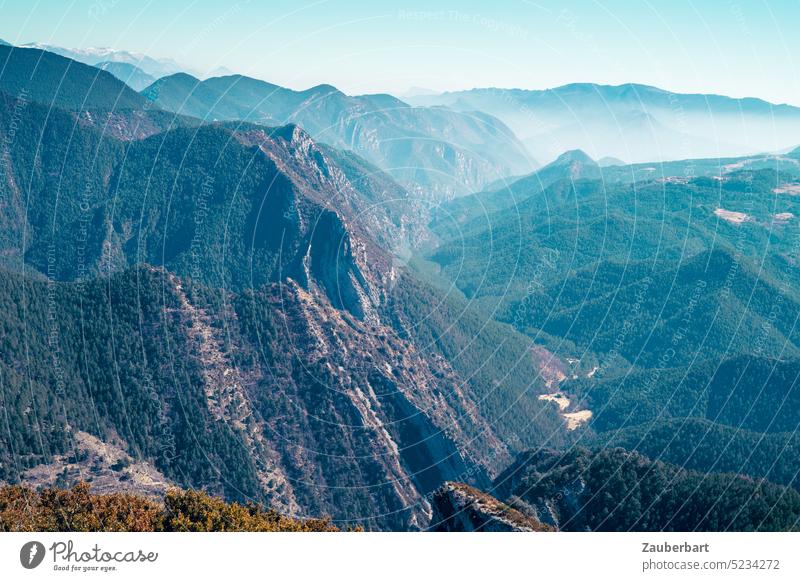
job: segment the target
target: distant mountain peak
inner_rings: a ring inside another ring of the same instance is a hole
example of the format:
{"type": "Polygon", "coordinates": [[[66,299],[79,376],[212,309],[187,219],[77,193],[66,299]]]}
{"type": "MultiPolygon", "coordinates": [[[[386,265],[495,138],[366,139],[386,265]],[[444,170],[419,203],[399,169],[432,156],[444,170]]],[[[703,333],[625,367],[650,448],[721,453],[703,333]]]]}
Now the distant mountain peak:
{"type": "Polygon", "coordinates": [[[333,85],[327,84],[319,84],[303,91],[303,93],[315,94],[324,95],[335,94],[344,96],[345,94],[333,85]]]}
{"type": "Polygon", "coordinates": [[[621,166],[626,165],[626,162],[616,157],[607,156],[597,160],[597,164],[601,167],[621,166]]]}
{"type": "Polygon", "coordinates": [[[204,78],[224,77],[233,76],[241,76],[239,74],[224,66],[219,66],[207,72],[204,78]]]}
{"type": "Polygon", "coordinates": [[[553,165],[563,165],[577,162],[587,164],[596,165],[595,159],[593,159],[581,149],[576,149],[563,152],[553,163],[553,165]]]}
{"type": "Polygon", "coordinates": [[[178,83],[195,83],[193,84],[201,83],[200,79],[188,73],[183,72],[179,72],[160,78],[154,83],[157,84],[167,81],[178,83]]]}
{"type": "Polygon", "coordinates": [[[400,98],[410,98],[422,96],[428,96],[437,95],[441,92],[430,89],[424,87],[412,86],[406,92],[399,94],[400,98]]]}
{"type": "Polygon", "coordinates": [[[436,195],[465,194],[482,188],[485,184],[507,175],[521,175],[533,169],[523,152],[524,147],[504,124],[490,115],[424,108],[413,109],[406,103],[386,94],[349,96],[330,84],[322,84],[300,91],[286,88],[246,76],[217,77],[201,81],[187,75],[174,75],[160,79],[142,93],[152,96],[161,109],[208,120],[244,120],[273,127],[291,122],[299,124],[315,138],[331,146],[351,150],[388,171],[404,184],[424,188],[436,195]]]}
{"type": "Polygon", "coordinates": [[[186,68],[171,59],[165,58],[156,58],[140,53],[108,47],[68,48],[37,42],[31,42],[20,46],[20,48],[33,48],[57,54],[88,65],[95,66],[101,62],[116,62],[134,65],[146,73],[156,78],[163,77],[186,68]]]}

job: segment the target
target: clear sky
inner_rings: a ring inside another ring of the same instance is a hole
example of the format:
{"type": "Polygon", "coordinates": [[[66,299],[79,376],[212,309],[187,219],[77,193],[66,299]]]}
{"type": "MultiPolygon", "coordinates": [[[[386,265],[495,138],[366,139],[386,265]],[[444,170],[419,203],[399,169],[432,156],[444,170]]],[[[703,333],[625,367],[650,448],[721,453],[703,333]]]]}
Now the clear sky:
{"type": "Polygon", "coordinates": [[[386,92],[402,93],[412,86],[443,90],[490,86],[530,88],[546,88],[573,82],[623,83],[638,82],[683,92],[712,92],[736,97],[749,96],[800,105],[800,0],[549,1],[499,0],[492,2],[433,0],[383,1],[321,0],[317,1],[247,0],[233,1],[187,0],[0,0],[0,38],[16,44],[37,41],[73,48],[106,46],[140,52],[156,57],[170,57],[197,71],[222,67],[297,89],[328,82],[349,93],[386,92]]]}

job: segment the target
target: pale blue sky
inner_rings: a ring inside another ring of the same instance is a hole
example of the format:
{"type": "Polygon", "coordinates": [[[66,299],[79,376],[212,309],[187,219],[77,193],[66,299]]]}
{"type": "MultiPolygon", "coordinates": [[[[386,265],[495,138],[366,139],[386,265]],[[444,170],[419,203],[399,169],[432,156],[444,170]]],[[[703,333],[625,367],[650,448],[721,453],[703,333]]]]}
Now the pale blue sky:
{"type": "Polygon", "coordinates": [[[595,1],[422,1],[374,2],[342,0],[213,2],[206,0],[0,0],[0,37],[15,44],[36,41],[71,47],[109,46],[173,59],[195,69],[211,70],[219,66],[298,89],[324,82],[333,84],[350,93],[385,91],[401,93],[413,85],[440,90],[487,86],[547,88],[571,82],[644,83],[682,92],[711,92],[739,97],[750,96],[800,105],[800,0],[671,1],[667,2],[595,1]]]}

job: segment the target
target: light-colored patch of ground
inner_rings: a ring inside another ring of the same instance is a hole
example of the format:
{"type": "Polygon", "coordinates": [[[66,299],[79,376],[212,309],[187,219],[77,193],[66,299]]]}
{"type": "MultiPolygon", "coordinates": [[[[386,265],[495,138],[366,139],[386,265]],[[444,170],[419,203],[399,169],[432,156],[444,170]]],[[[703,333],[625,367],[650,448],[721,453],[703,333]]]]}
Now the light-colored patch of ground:
{"type": "Polygon", "coordinates": [[[780,223],[786,223],[794,218],[794,214],[789,212],[784,212],[782,213],[777,213],[773,215],[773,221],[780,223]]]}
{"type": "Polygon", "coordinates": [[[747,160],[743,160],[738,162],[733,163],[723,166],[722,170],[726,173],[738,170],[746,166],[747,160]]]}
{"type": "Polygon", "coordinates": [[[576,429],[585,423],[591,418],[593,414],[591,410],[583,410],[574,412],[562,414],[567,422],[567,429],[571,431],[576,429]]]}
{"type": "Polygon", "coordinates": [[[41,486],[70,486],[82,480],[90,484],[94,493],[101,494],[116,492],[129,492],[154,498],[162,497],[166,491],[175,485],[148,462],[136,461],[122,448],[110,442],[105,442],[86,432],[76,431],[74,435],[74,453],[53,456],[51,463],[39,465],[25,471],[21,476],[21,483],[33,488],[41,486]]]}
{"type": "Polygon", "coordinates": [[[592,411],[588,410],[582,410],[571,412],[566,412],[571,403],[570,399],[560,391],[554,393],[539,395],[538,399],[544,401],[549,401],[555,403],[559,408],[559,414],[565,419],[567,426],[567,430],[571,431],[576,429],[588,421],[593,416],[592,411]]]}
{"type": "Polygon", "coordinates": [[[566,410],[570,404],[570,400],[563,393],[557,392],[559,393],[545,394],[541,395],[537,398],[544,401],[549,401],[553,402],[557,404],[560,410],[566,410]]]}
{"type": "MultiPolygon", "coordinates": [[[[549,350],[541,346],[534,346],[531,350],[532,357],[547,388],[554,391],[539,395],[538,400],[552,402],[558,406],[558,412],[566,421],[568,430],[574,430],[589,420],[592,416],[592,412],[588,410],[583,410],[566,413],[572,402],[559,388],[560,384],[568,377],[569,369],[565,363],[549,350]]],[[[566,363],[573,368],[579,364],[579,360],[565,356],[566,363]]],[[[595,366],[592,370],[588,372],[587,377],[592,377],[600,367],[595,366]]],[[[578,375],[574,372],[570,374],[572,379],[577,379],[578,375]]]]}
{"type": "Polygon", "coordinates": [[[796,195],[800,195],[800,183],[787,183],[773,189],[773,193],[779,194],[796,195]]]}
{"type": "Polygon", "coordinates": [[[721,208],[717,208],[713,213],[722,219],[734,224],[741,224],[750,220],[749,215],[745,213],[732,211],[721,208]]]}

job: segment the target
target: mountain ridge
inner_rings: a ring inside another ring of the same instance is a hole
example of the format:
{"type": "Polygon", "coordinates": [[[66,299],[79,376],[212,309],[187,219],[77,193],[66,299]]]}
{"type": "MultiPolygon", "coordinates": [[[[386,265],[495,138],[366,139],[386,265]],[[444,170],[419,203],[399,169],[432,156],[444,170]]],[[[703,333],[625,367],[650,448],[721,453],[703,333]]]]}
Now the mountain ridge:
{"type": "MultiPolygon", "coordinates": [[[[509,418],[524,426],[523,416],[502,412],[503,393],[495,394],[468,369],[476,361],[486,364],[485,347],[451,335],[452,321],[426,321],[424,329],[447,337],[429,345],[419,335],[427,306],[417,295],[403,294],[414,281],[413,274],[393,259],[390,244],[408,236],[406,192],[387,175],[351,154],[318,144],[295,124],[273,128],[240,122],[173,127],[124,142],[92,124],[75,123],[75,113],[32,102],[18,119],[11,99],[0,111],[0,127],[16,124],[14,145],[6,159],[3,185],[8,194],[0,218],[7,227],[0,242],[5,266],[0,301],[7,306],[3,326],[10,347],[0,359],[9,405],[11,440],[0,447],[4,481],[49,482],[55,470],[69,469],[64,478],[74,478],[76,467],[93,467],[98,481],[150,465],[167,481],[207,490],[232,500],[257,500],[294,515],[331,514],[337,523],[393,530],[424,529],[430,518],[429,494],[445,480],[460,478],[485,486],[511,457],[514,440],[534,444],[545,434],[514,428],[509,418]],[[48,426],[41,447],[27,437],[35,428],[25,410],[36,409],[48,426]],[[101,452],[104,447],[119,449],[133,464],[116,471],[101,452]],[[36,366],[21,371],[15,368],[19,348],[31,349],[36,366]],[[438,350],[454,340],[453,348],[471,356],[452,365],[438,350]],[[92,448],[77,444],[75,438],[101,442],[92,448]],[[47,308],[57,311],[48,324],[47,308]]],[[[552,416],[533,394],[521,394],[520,408],[552,416]]],[[[464,318],[479,332],[462,331],[474,342],[483,328],[498,332],[499,326],[464,318]]],[[[505,352],[513,343],[525,356],[526,341],[506,336],[505,352]]],[[[561,432],[555,423],[537,422],[536,430],[561,432]]],[[[441,294],[429,299],[445,309],[441,294]]],[[[530,377],[527,359],[517,364],[530,377]]]]}
{"type": "Polygon", "coordinates": [[[103,61],[93,66],[109,72],[124,82],[136,91],[140,91],[151,85],[156,79],[138,67],[129,63],[110,61],[103,61]]]}
{"type": "Polygon", "coordinates": [[[45,43],[32,42],[20,45],[20,48],[29,48],[42,50],[63,56],[79,62],[93,66],[106,61],[130,64],[136,66],[148,74],[157,78],[184,69],[179,64],[169,59],[156,59],[140,53],[135,53],[124,50],[119,50],[108,47],[94,47],[83,49],[66,48],[45,43]]]}
{"type": "Polygon", "coordinates": [[[758,98],[732,98],[721,95],[673,92],[642,84],[604,85],[593,83],[575,83],[549,89],[538,90],[489,88],[450,92],[410,98],[414,104],[448,106],[457,110],[482,110],[503,120],[528,147],[535,158],[545,160],[552,159],[566,149],[583,148],[595,158],[613,156],[631,163],[688,158],[744,156],[766,151],[777,151],[796,144],[796,135],[800,129],[800,107],[784,104],[773,104],[758,98]]]}
{"type": "Polygon", "coordinates": [[[440,109],[413,107],[391,96],[373,95],[348,96],[330,85],[318,85],[302,91],[288,89],[263,81],[240,75],[199,80],[184,73],[160,79],[142,92],[153,96],[154,101],[165,109],[208,120],[239,120],[270,125],[299,124],[318,140],[338,148],[351,150],[388,172],[402,184],[434,199],[467,193],[503,175],[520,173],[531,166],[524,149],[511,131],[497,119],[482,113],[471,115],[440,109]]]}
{"type": "Polygon", "coordinates": [[[467,93],[481,94],[479,93],[506,92],[524,95],[555,94],[572,91],[579,91],[594,92],[600,90],[609,90],[613,92],[626,94],[633,93],[651,93],[663,96],[676,95],[683,97],[726,101],[757,105],[763,108],[776,109],[780,111],[798,112],[800,106],[786,103],[776,103],[757,97],[732,97],[718,93],[712,93],[673,91],[652,85],[631,82],[616,85],[590,82],[575,82],[544,89],[533,89],[490,87],[476,87],[469,89],[446,91],[424,95],[409,96],[408,99],[455,96],[467,93]]]}
{"type": "Polygon", "coordinates": [[[0,46],[0,62],[2,66],[0,73],[0,90],[11,95],[23,95],[28,99],[70,110],[106,109],[111,111],[135,109],[140,110],[148,108],[147,100],[110,73],[56,54],[38,49],[0,46]]]}

